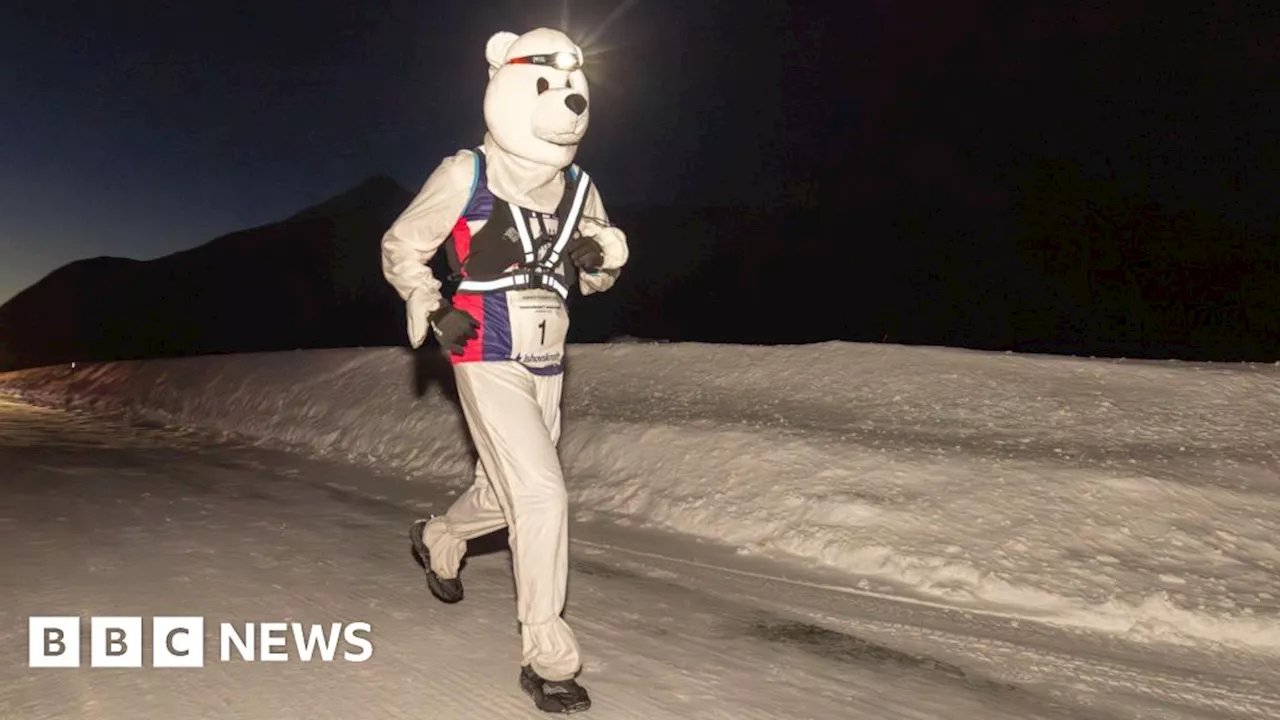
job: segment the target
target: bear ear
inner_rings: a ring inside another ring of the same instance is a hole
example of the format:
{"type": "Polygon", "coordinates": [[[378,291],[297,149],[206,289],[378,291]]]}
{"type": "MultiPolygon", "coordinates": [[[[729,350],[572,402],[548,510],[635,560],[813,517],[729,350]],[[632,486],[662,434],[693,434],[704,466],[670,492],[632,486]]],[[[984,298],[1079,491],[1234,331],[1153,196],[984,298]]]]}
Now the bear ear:
{"type": "Polygon", "coordinates": [[[486,58],[489,64],[491,71],[495,71],[505,63],[507,53],[518,38],[516,34],[501,30],[490,37],[486,46],[486,58]]]}

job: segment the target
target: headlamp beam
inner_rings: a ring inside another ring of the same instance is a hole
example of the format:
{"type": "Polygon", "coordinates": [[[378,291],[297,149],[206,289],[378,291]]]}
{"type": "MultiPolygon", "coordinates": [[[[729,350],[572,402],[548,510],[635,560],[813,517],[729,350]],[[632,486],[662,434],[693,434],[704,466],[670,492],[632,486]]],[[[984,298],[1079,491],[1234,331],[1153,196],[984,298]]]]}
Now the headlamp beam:
{"type": "Polygon", "coordinates": [[[565,51],[560,51],[553,53],[536,54],[513,58],[507,64],[530,64],[554,67],[562,71],[571,72],[581,69],[583,63],[576,53],[565,51]]]}

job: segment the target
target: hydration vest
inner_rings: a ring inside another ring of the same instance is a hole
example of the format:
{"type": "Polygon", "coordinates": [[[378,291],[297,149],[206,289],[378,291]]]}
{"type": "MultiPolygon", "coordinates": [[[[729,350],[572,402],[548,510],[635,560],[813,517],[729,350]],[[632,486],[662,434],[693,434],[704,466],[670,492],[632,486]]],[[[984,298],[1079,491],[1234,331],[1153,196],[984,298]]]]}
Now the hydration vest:
{"type": "Polygon", "coordinates": [[[475,172],[470,198],[446,243],[446,252],[453,275],[450,279],[459,281],[455,292],[467,294],[481,294],[518,289],[541,288],[552,290],[566,300],[578,275],[571,262],[565,262],[564,251],[579,225],[590,182],[589,176],[574,164],[565,169],[565,192],[554,215],[532,212],[495,197],[487,186],[485,155],[482,148],[475,148],[475,172]],[[484,226],[472,236],[468,221],[486,221],[484,226]],[[551,220],[556,227],[548,229],[547,222],[551,220]]]}

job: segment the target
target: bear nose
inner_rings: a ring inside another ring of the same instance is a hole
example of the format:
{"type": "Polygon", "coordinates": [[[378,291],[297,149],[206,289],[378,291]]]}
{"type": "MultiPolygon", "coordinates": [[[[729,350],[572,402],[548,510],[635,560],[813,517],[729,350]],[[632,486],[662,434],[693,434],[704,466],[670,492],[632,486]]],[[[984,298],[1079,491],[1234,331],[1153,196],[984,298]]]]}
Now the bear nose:
{"type": "Polygon", "coordinates": [[[566,96],[565,103],[576,115],[581,115],[586,111],[588,103],[586,99],[583,95],[577,93],[566,96]]]}

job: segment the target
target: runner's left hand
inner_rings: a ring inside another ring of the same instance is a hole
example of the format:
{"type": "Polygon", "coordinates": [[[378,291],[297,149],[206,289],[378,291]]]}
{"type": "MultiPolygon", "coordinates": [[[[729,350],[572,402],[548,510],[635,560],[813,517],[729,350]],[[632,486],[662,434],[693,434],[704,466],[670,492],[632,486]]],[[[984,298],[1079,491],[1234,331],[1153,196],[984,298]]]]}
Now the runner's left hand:
{"type": "Polygon", "coordinates": [[[600,245],[594,238],[575,234],[566,248],[567,253],[575,265],[582,270],[589,271],[598,269],[604,260],[603,251],[600,245]]]}

